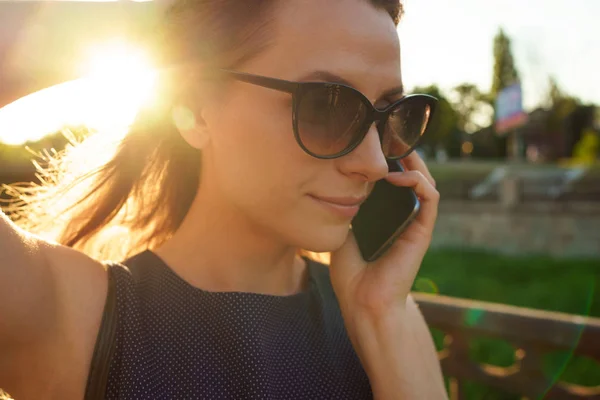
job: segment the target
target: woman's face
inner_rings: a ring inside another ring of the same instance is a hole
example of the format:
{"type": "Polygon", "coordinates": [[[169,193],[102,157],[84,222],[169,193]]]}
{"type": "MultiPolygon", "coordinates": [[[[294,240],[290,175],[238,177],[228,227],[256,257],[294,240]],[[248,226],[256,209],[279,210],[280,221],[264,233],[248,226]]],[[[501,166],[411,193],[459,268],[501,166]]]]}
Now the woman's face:
{"type": "MultiPolygon", "coordinates": [[[[210,140],[203,150],[202,180],[211,182],[218,187],[219,201],[233,208],[264,232],[292,246],[318,252],[335,250],[346,238],[354,209],[332,206],[318,199],[328,198],[331,202],[358,201],[367,195],[374,182],[386,176],[388,169],[375,127],[371,129],[359,147],[342,158],[326,160],[314,158],[303,151],[294,138],[292,123],[292,96],[288,94],[240,82],[227,85],[227,91],[218,104],[207,106],[203,114],[210,140]]],[[[376,8],[364,0],[304,0],[279,2],[273,15],[272,27],[273,41],[271,46],[241,68],[244,72],[295,81],[329,81],[341,79],[360,91],[377,106],[383,106],[396,99],[383,99],[383,93],[401,86],[400,53],[398,37],[393,21],[387,12],[376,8]]]]}

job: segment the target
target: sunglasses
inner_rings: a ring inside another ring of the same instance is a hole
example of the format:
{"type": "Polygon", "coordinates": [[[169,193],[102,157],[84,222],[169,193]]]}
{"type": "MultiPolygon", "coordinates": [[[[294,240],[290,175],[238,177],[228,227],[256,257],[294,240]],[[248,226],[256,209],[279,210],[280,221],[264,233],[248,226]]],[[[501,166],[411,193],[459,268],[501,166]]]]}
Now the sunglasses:
{"type": "Polygon", "coordinates": [[[415,94],[406,96],[382,109],[375,108],[365,95],[353,88],[344,84],[321,82],[295,82],[229,70],[220,69],[218,73],[235,80],[291,94],[293,99],[293,131],[298,145],[311,156],[322,159],[331,159],[343,156],[354,150],[364,139],[373,123],[376,124],[384,156],[389,160],[397,160],[407,156],[418,144],[429,125],[437,103],[437,98],[423,94],[415,94]]]}

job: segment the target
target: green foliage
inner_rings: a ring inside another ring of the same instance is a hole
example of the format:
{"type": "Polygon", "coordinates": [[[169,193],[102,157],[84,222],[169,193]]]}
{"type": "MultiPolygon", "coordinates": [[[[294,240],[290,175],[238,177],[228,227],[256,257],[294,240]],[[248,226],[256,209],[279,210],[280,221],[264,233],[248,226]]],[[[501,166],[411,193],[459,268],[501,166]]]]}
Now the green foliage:
{"type": "Polygon", "coordinates": [[[445,147],[446,141],[451,139],[453,132],[457,129],[458,119],[458,115],[452,105],[447,98],[435,84],[427,87],[421,87],[415,88],[415,92],[431,95],[439,99],[438,107],[434,119],[432,129],[428,130],[424,142],[425,144],[430,146],[432,149],[441,146],[445,147]]]}
{"type": "Polygon", "coordinates": [[[550,76],[548,84],[548,91],[546,100],[548,107],[552,108],[557,104],[565,97],[557,82],[555,77],[550,76]]]}
{"type": "Polygon", "coordinates": [[[42,151],[52,151],[52,149],[59,151],[63,149],[67,141],[61,131],[48,135],[36,142],[28,142],[22,145],[8,145],[0,142],[0,167],[4,166],[4,168],[21,168],[30,167],[33,160],[37,158],[35,155],[42,151]]]}
{"type": "Polygon", "coordinates": [[[472,133],[490,124],[493,110],[489,103],[489,96],[482,93],[474,84],[466,83],[456,86],[453,90],[453,100],[451,103],[457,114],[457,128],[463,132],[472,133]]]}
{"type": "Polygon", "coordinates": [[[511,40],[502,29],[500,29],[494,40],[494,71],[491,92],[491,96],[494,100],[501,90],[519,81],[519,75],[516,69],[511,47],[511,40]]]}
{"type": "Polygon", "coordinates": [[[554,77],[549,77],[549,86],[546,98],[546,104],[550,111],[550,115],[547,124],[547,129],[551,131],[561,130],[566,118],[573,113],[580,104],[580,102],[577,98],[567,95],[562,91],[554,77]]]}
{"type": "Polygon", "coordinates": [[[21,165],[29,162],[32,156],[25,148],[26,147],[18,146],[7,145],[0,142],[0,158],[1,162],[0,165],[2,165],[6,168],[16,165],[21,165]]]}
{"type": "Polygon", "coordinates": [[[575,163],[582,165],[593,165],[600,155],[600,135],[591,129],[587,129],[583,134],[579,142],[575,145],[573,157],[575,163]]]}

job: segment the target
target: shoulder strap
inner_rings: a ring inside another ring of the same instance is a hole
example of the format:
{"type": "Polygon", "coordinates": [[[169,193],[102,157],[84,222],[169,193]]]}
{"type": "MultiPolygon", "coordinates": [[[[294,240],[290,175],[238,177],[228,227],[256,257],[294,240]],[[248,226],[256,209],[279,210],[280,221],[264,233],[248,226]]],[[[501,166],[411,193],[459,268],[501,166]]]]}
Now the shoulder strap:
{"type": "Polygon", "coordinates": [[[334,292],[330,279],[330,273],[328,267],[323,264],[317,262],[312,260],[309,260],[310,275],[314,281],[323,300],[328,303],[333,299],[337,304],[337,299],[334,292]]]}
{"type": "Polygon", "coordinates": [[[311,260],[309,264],[311,278],[314,282],[321,299],[323,315],[327,330],[333,335],[338,335],[342,329],[344,331],[344,323],[338,300],[331,283],[329,268],[325,265],[311,260]]]}
{"type": "Polygon", "coordinates": [[[110,364],[115,346],[115,339],[117,327],[116,296],[116,284],[112,269],[116,266],[107,262],[108,284],[108,290],[100,328],[97,337],[87,382],[84,400],[100,400],[104,399],[110,364]]]}

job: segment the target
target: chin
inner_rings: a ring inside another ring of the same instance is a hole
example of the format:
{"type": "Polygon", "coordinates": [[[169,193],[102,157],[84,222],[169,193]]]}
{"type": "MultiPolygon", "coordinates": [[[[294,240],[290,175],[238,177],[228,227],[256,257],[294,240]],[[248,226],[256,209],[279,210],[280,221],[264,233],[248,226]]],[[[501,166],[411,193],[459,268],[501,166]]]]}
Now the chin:
{"type": "Polygon", "coordinates": [[[343,245],[349,233],[349,224],[335,225],[316,224],[300,230],[296,234],[295,241],[298,247],[308,251],[319,253],[335,251],[343,245]]]}

